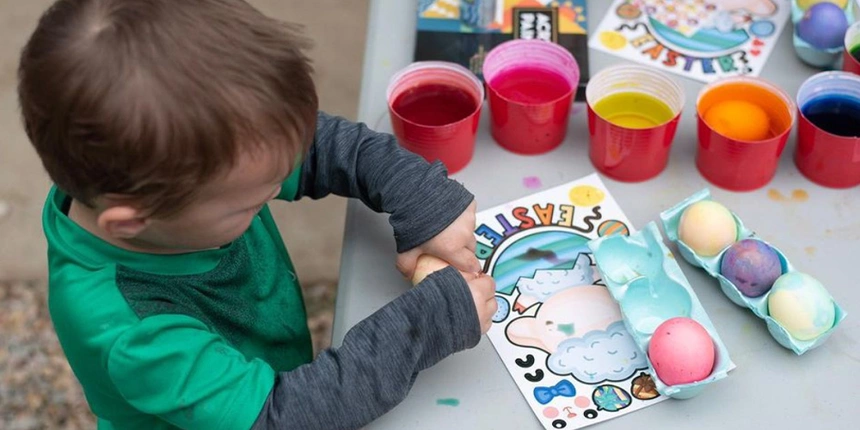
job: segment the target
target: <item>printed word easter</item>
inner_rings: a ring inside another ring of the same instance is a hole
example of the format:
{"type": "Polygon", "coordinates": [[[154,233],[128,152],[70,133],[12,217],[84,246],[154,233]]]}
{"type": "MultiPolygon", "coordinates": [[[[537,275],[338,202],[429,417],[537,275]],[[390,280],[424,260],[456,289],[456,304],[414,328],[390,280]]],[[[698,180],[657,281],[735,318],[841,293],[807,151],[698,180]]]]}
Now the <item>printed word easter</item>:
{"type": "Polygon", "coordinates": [[[653,36],[647,26],[641,22],[634,25],[622,25],[617,29],[625,37],[632,47],[640,51],[642,55],[654,62],[658,62],[668,68],[679,68],[686,72],[696,70],[706,75],[725,74],[746,74],[753,71],[749,64],[748,53],[744,50],[739,50],[726,54],[712,57],[704,56],[699,57],[682,54],[663,44],[653,36]]]}
{"type": "Polygon", "coordinates": [[[537,227],[555,226],[568,228],[587,235],[595,230],[595,222],[603,218],[600,206],[593,206],[590,211],[572,205],[564,204],[557,205],[550,203],[544,205],[536,204],[529,208],[521,206],[513,208],[509,216],[503,213],[499,213],[494,217],[501,227],[503,231],[497,231],[485,224],[481,224],[475,231],[476,235],[488,241],[478,241],[476,253],[479,259],[487,259],[492,253],[494,248],[500,245],[506,238],[519,232],[537,227]]]}

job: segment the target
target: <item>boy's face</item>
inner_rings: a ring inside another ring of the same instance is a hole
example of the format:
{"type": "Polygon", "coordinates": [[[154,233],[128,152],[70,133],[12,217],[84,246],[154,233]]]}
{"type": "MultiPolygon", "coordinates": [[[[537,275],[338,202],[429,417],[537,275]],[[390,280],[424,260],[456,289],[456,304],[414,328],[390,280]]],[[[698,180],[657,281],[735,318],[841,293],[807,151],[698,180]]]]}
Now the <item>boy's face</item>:
{"type": "Polygon", "coordinates": [[[281,190],[281,184],[289,173],[291,163],[272,151],[261,151],[251,154],[242,154],[232,169],[208,183],[201,185],[198,193],[193,202],[176,215],[168,219],[150,219],[147,226],[133,241],[139,244],[151,248],[181,251],[192,251],[216,248],[227,244],[239,237],[246,231],[262,206],[277,196],[281,190]]]}

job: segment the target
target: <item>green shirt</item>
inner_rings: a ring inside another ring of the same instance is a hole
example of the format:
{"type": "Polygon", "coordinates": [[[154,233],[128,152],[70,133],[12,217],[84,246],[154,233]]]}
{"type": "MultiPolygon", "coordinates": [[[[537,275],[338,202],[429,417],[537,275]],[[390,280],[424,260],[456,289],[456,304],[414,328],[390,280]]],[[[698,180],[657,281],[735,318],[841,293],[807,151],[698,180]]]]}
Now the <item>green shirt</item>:
{"type": "MultiPolygon", "coordinates": [[[[70,198],[54,187],[47,200],[42,218],[49,247],[49,308],[59,340],[102,429],[140,429],[359,428],[401,402],[418,373],[452,353],[474,346],[479,341],[479,324],[468,285],[453,267],[436,273],[350,329],[339,348],[330,348],[313,360],[304,307],[295,272],[268,208],[264,207],[241,238],[219,249],[176,255],[141,254],[117,248],[88,233],[67,217],[70,198]]],[[[461,185],[447,178],[441,163],[430,164],[400,148],[392,136],[373,132],[364,126],[319,113],[315,141],[301,163],[284,183],[279,199],[318,198],[331,194],[358,198],[375,211],[389,213],[398,251],[408,250],[435,236],[458,217],[473,198],[461,185]]]]}
{"type": "MultiPolygon", "coordinates": [[[[155,255],[132,252],[115,247],[87,232],[67,217],[70,199],[55,187],[50,193],[42,216],[48,242],[50,275],[49,306],[56,331],[69,362],[85,390],[90,406],[99,419],[99,428],[148,429],[168,428],[166,420],[180,426],[191,423],[202,428],[251,428],[272,387],[276,372],[292,369],[312,360],[312,348],[300,288],[291,262],[268,208],[264,208],[241,237],[220,249],[177,255],[155,255]],[[223,414],[210,414],[185,405],[191,404],[228,411],[223,414]],[[221,360],[222,355],[235,355],[234,360],[221,360]],[[224,417],[202,422],[199,417],[224,417]],[[170,385],[173,390],[150,389],[170,385]],[[194,372],[206,372],[202,378],[194,372]]],[[[282,197],[294,197],[301,171],[297,168],[284,184],[282,197]]]]}

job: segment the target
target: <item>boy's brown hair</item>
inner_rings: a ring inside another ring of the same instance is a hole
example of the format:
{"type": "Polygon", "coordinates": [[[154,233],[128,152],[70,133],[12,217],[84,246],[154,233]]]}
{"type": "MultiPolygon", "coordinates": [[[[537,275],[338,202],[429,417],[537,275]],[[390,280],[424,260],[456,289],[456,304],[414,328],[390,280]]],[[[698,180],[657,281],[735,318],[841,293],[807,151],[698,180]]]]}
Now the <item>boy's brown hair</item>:
{"type": "Polygon", "coordinates": [[[45,13],[23,51],[19,71],[19,95],[26,131],[54,183],[74,199],[91,206],[97,197],[111,194],[125,196],[152,216],[170,216],[188,203],[199,185],[228,169],[242,152],[262,147],[275,148],[291,162],[304,153],[312,140],[318,102],[305,49],[308,45],[292,26],[267,18],[242,0],[59,0],[45,13]]]}

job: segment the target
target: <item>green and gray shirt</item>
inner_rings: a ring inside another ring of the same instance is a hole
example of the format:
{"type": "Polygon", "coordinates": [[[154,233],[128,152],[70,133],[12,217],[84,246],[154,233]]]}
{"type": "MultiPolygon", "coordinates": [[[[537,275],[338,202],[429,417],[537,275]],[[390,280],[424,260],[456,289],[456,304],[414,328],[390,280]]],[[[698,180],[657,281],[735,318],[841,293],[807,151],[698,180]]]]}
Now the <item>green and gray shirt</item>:
{"type": "MultiPolygon", "coordinates": [[[[219,249],[176,255],[154,255],[127,251],[111,245],[85,231],[67,217],[71,199],[56,187],[49,193],[42,219],[49,246],[49,308],[59,339],[102,429],[144,429],[355,428],[366,424],[398,404],[409,391],[417,373],[453,353],[476,345],[481,333],[468,286],[455,270],[448,268],[433,275],[348,331],[341,347],[324,351],[314,361],[301,293],[293,266],[267,206],[239,239],[219,249]]],[[[400,148],[390,135],[375,133],[360,125],[320,113],[314,145],[305,159],[283,184],[281,199],[318,198],[331,194],[359,198],[375,211],[389,213],[399,252],[411,249],[436,235],[457,218],[474,198],[462,186],[448,179],[440,163],[430,164],[400,148]]]]}

